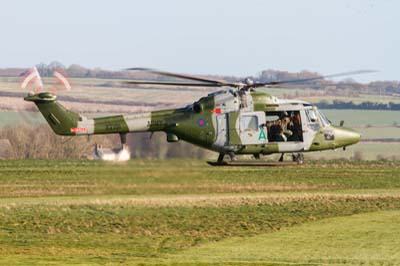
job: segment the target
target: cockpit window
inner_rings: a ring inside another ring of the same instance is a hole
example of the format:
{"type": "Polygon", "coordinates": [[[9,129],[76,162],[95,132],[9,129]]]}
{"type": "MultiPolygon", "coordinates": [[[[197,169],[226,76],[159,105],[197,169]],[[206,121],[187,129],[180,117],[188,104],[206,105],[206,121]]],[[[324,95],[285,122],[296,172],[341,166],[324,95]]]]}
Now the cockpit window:
{"type": "Polygon", "coordinates": [[[305,110],[306,112],[307,119],[309,123],[316,123],[317,121],[317,116],[314,109],[307,109],[305,110]]]}
{"type": "Polygon", "coordinates": [[[328,126],[330,123],[330,122],[323,113],[319,110],[318,111],[319,116],[322,126],[324,127],[328,126]]]}

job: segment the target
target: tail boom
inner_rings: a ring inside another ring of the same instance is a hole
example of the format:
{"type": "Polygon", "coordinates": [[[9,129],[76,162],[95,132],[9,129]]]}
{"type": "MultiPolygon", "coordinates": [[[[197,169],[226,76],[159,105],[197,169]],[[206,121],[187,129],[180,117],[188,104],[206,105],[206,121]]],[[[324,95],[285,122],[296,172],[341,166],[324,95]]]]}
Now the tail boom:
{"type": "Polygon", "coordinates": [[[34,102],[54,132],[59,135],[69,136],[82,135],[103,134],[139,132],[149,131],[151,123],[151,112],[126,116],[120,115],[108,116],[88,119],[80,115],[65,108],[56,101],[57,97],[51,93],[47,92],[27,96],[23,100],[34,102]]]}

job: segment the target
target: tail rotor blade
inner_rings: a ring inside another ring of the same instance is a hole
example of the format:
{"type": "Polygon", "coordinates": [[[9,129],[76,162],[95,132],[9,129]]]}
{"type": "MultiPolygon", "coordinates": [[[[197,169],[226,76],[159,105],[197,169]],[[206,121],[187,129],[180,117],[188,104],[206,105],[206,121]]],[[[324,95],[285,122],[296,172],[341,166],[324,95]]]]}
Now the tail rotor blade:
{"type": "Polygon", "coordinates": [[[43,83],[38,71],[36,67],[34,67],[32,68],[26,72],[20,81],[20,85],[21,89],[25,90],[30,89],[35,91],[38,92],[43,90],[43,83]]]}
{"type": "Polygon", "coordinates": [[[72,85],[67,75],[63,70],[59,69],[55,69],[53,76],[56,82],[60,85],[63,90],[69,91],[72,89],[72,85]]]}

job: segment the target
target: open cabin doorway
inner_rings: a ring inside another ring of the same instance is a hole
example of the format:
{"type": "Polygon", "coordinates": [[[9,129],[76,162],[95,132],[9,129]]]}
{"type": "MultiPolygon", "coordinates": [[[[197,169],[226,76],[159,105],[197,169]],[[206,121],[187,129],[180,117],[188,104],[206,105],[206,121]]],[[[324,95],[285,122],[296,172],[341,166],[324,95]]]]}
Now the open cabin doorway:
{"type": "Polygon", "coordinates": [[[266,121],[265,125],[267,129],[268,133],[268,142],[303,142],[303,131],[302,120],[301,115],[299,110],[294,110],[292,111],[288,110],[286,111],[270,111],[266,112],[266,121]]]}

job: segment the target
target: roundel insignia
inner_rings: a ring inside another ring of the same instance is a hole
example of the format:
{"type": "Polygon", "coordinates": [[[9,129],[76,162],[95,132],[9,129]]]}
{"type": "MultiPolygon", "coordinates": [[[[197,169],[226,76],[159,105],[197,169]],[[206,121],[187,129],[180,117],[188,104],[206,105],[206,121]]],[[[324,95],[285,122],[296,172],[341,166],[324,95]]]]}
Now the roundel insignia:
{"type": "Polygon", "coordinates": [[[197,125],[200,127],[202,127],[206,125],[206,120],[202,118],[199,118],[197,121],[197,125]]]}

